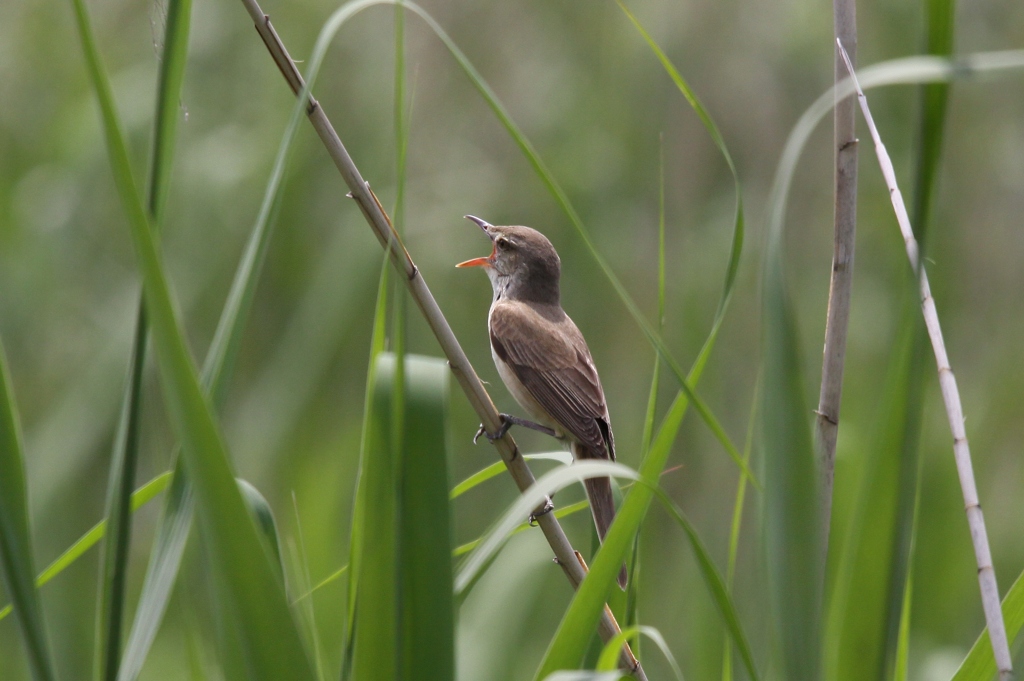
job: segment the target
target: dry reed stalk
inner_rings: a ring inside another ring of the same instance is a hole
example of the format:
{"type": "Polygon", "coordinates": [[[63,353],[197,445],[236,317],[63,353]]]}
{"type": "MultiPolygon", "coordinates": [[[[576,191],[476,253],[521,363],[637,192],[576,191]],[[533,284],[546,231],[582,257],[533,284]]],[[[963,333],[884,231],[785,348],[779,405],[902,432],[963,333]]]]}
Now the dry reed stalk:
{"type": "MultiPolygon", "coordinates": [[[[834,115],[835,172],[834,245],[824,343],[821,384],[815,428],[815,441],[818,453],[822,486],[821,494],[822,512],[822,554],[827,554],[831,513],[835,455],[842,391],[843,373],[852,288],[855,247],[858,143],[855,134],[856,103],[852,96],[840,97],[837,90],[834,115]]],[[[856,53],[856,16],[854,0],[833,0],[835,38],[843,45],[850,45],[855,59],[856,53]]],[[[834,78],[837,85],[845,78],[846,70],[838,45],[835,53],[834,78]]]]}
{"type": "Polygon", "coordinates": [[[864,94],[857,79],[853,66],[841,43],[837,42],[856,90],[861,109],[873,140],[878,160],[888,188],[911,266],[918,275],[923,314],[937,364],[940,387],[953,439],[954,455],[963,495],[966,513],[978,568],[978,576],[984,613],[1000,681],[1009,681],[1012,677],[1012,665],[996,579],[991,557],[985,525],[975,483],[968,442],[965,430],[963,411],[955,378],[948,359],[934,300],[932,296],[925,268],[920,261],[919,250],[902,196],[897,184],[893,166],[875,125],[864,94]]]}
{"type": "MultiPolygon", "coordinates": [[[[488,432],[496,432],[501,425],[498,411],[464,352],[416,266],[379,201],[363,178],[319,103],[309,94],[307,116],[349,188],[351,197],[356,201],[370,227],[390,256],[393,265],[403,276],[410,292],[436,338],[460,386],[488,432]]],[[[269,52],[294,93],[300,96],[305,82],[268,18],[255,0],[242,0],[269,52]]],[[[544,504],[536,510],[536,520],[573,588],[577,588],[586,574],[554,513],[546,512],[544,504]]],[[[493,443],[520,490],[524,491],[534,484],[535,478],[520,453],[512,437],[507,434],[493,443]]],[[[620,657],[620,667],[640,681],[646,681],[646,674],[628,644],[624,644],[620,657]]],[[[619,627],[606,609],[597,625],[603,641],[608,641],[620,632],[619,627]]]]}

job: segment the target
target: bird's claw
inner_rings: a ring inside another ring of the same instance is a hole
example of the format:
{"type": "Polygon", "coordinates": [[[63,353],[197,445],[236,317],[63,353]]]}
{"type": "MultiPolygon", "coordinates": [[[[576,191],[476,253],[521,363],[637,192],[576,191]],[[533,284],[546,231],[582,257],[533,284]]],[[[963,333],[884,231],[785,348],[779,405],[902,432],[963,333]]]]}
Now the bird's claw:
{"type": "Polygon", "coordinates": [[[502,425],[494,434],[487,432],[485,425],[481,423],[478,430],[473,438],[473,444],[476,444],[478,440],[481,436],[485,436],[492,443],[505,435],[513,424],[506,414],[498,414],[502,425]]]}
{"type": "Polygon", "coordinates": [[[538,519],[554,510],[554,504],[550,497],[545,499],[545,503],[541,510],[530,514],[528,518],[528,523],[531,527],[535,527],[538,519]]]}

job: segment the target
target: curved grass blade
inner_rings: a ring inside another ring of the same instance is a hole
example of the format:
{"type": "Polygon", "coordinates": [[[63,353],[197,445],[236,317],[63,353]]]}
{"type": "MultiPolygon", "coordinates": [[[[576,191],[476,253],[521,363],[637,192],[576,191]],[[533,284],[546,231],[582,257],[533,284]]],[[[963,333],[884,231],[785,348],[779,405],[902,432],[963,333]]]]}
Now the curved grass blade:
{"type": "MultiPolygon", "coordinates": [[[[580,585],[550,644],[535,678],[541,679],[558,670],[575,668],[583,657],[594,625],[607,599],[620,566],[645,515],[654,493],[650,484],[635,485],[626,496],[605,538],[603,545],[594,558],[587,576],[580,585]]],[[[673,402],[655,436],[649,454],[642,460],[639,472],[642,479],[655,482],[664,468],[689,403],[685,395],[680,392],[673,402]]],[[[689,377],[694,385],[699,377],[699,367],[689,377]]]]}
{"type": "MultiPolygon", "coordinates": [[[[935,57],[911,57],[882,62],[858,70],[858,78],[864,90],[891,85],[947,82],[956,79],[969,79],[984,74],[998,75],[1024,69],[1024,50],[974,53],[950,59],[935,57]]],[[[841,100],[855,92],[852,79],[848,78],[825,92],[803,113],[791,132],[781,155],[766,208],[768,234],[781,232],[785,218],[787,199],[797,165],[808,140],[819,122],[831,111],[835,101],[841,100]]]]}
{"type": "Polygon", "coordinates": [[[0,343],[0,566],[6,590],[10,595],[21,630],[31,671],[36,681],[48,681],[56,678],[45,627],[44,617],[33,577],[34,573],[23,450],[19,421],[4,350],[0,343]]]}
{"type": "Polygon", "coordinates": [[[270,505],[256,487],[244,479],[239,478],[236,480],[244,501],[255,522],[264,546],[271,558],[271,563],[275,569],[282,588],[285,586],[284,567],[276,521],[270,505]]]}
{"type": "Polygon", "coordinates": [[[617,669],[619,653],[623,644],[629,641],[639,640],[641,635],[645,636],[654,641],[665,657],[673,671],[675,678],[679,681],[683,681],[683,676],[679,666],[667,643],[659,630],[651,626],[634,625],[626,628],[607,642],[601,652],[596,670],[600,672],[609,672],[617,669]]]}
{"type": "MultiPolygon", "coordinates": [[[[41,587],[72,564],[88,550],[102,539],[106,531],[107,521],[103,520],[95,525],[67,549],[35,578],[36,587],[41,587]]],[[[133,512],[151,501],[171,483],[171,473],[167,471],[157,476],[133,492],[131,499],[131,508],[133,512]]],[[[12,605],[7,605],[0,609],[0,621],[12,612],[12,605]]]]}
{"type": "Polygon", "coordinates": [[[574,671],[561,671],[555,672],[546,677],[543,681],[618,681],[623,677],[622,673],[617,671],[603,672],[588,670],[576,670],[574,671]]]}
{"type": "Polygon", "coordinates": [[[251,674],[256,678],[313,678],[312,670],[284,596],[233,477],[224,445],[205,399],[178,324],[177,316],[148,217],[132,176],[122,129],[115,109],[108,79],[99,59],[83,0],[72,0],[90,76],[98,98],[112,169],[129,225],[143,279],[146,305],[151,318],[153,337],[168,409],[196,488],[199,515],[220,588],[220,594],[235,617],[251,674]]]}
{"type": "MultiPolygon", "coordinates": [[[[504,464],[499,461],[485,468],[470,476],[455,486],[450,493],[450,500],[458,497],[482,483],[499,475],[506,470],[504,464]]],[[[571,453],[563,452],[529,454],[523,456],[527,460],[547,460],[556,461],[564,465],[570,465],[572,461],[571,453]]]]}
{"type": "Polygon", "coordinates": [[[553,493],[574,482],[579,482],[592,477],[620,477],[634,480],[639,479],[638,473],[627,466],[609,461],[587,460],[575,462],[572,466],[559,467],[541,476],[531,488],[518,497],[497,522],[484,536],[482,540],[460,569],[455,581],[455,595],[461,594],[507,540],[513,530],[553,493]]]}

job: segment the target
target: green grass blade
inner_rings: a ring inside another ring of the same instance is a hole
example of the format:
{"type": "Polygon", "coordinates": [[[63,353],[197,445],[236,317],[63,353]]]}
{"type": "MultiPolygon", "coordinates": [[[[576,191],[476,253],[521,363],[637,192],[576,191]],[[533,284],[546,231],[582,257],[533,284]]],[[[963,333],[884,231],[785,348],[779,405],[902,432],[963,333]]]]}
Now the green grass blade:
{"type": "Polygon", "coordinates": [[[255,486],[240,477],[237,481],[243,499],[254,520],[267,552],[271,557],[271,563],[275,569],[282,588],[285,584],[283,561],[276,521],[272,510],[268,502],[255,486]]]}
{"type": "Polygon", "coordinates": [[[32,544],[29,523],[27,489],[24,466],[24,458],[20,426],[4,349],[0,343],[0,566],[6,591],[10,594],[25,644],[30,669],[36,681],[48,681],[56,678],[45,628],[44,617],[34,579],[32,544]]]}
{"type": "Polygon", "coordinates": [[[618,681],[623,678],[622,674],[617,671],[609,672],[603,672],[587,670],[578,670],[574,671],[563,671],[555,672],[544,678],[544,681],[618,681]]]}
{"type": "Polygon", "coordinates": [[[225,449],[183,339],[174,304],[148,218],[132,176],[122,130],[114,105],[108,79],[99,59],[83,0],[72,0],[90,74],[98,99],[115,183],[125,209],[144,284],[146,306],[151,318],[153,337],[167,406],[196,490],[200,520],[225,605],[235,617],[239,637],[244,641],[248,667],[254,678],[280,679],[284,678],[309,679],[313,674],[287,603],[232,474],[225,449]]]}
{"type": "Polygon", "coordinates": [[[600,672],[615,671],[618,667],[619,656],[623,644],[629,641],[639,641],[641,635],[645,636],[654,641],[668,662],[677,681],[683,681],[683,676],[679,666],[667,643],[659,630],[651,626],[638,626],[634,625],[625,628],[605,644],[601,652],[596,669],[600,672]]]}
{"type": "Polygon", "coordinates": [[[107,531],[99,572],[95,635],[94,678],[106,681],[115,681],[118,670],[124,621],[127,575],[131,529],[131,495],[134,484],[138,458],[142,403],[141,388],[148,338],[145,305],[139,304],[128,378],[117,432],[112,453],[106,503],[107,531]]]}
{"type": "Polygon", "coordinates": [[[361,574],[365,532],[367,496],[367,472],[371,466],[371,434],[378,362],[377,358],[384,350],[386,338],[386,319],[388,295],[389,263],[385,252],[379,280],[371,340],[364,403],[359,460],[356,476],[356,489],[354,497],[351,527],[348,580],[347,612],[342,661],[342,680],[350,676],[355,636],[355,624],[359,578],[361,574]]]}
{"type": "MultiPolygon", "coordinates": [[[[726,576],[726,588],[730,594],[732,593],[736,562],[747,488],[747,480],[745,476],[740,476],[735,497],[733,515],[730,528],[729,549],[726,576]]],[[[744,448],[744,460],[749,464],[757,418],[757,409],[760,397],[761,382],[760,377],[755,385],[748,423],[746,440],[744,448]]],[[[723,664],[722,675],[723,681],[732,681],[732,648],[731,641],[727,638],[723,645],[723,664]]]]}
{"type": "MultiPolygon", "coordinates": [[[[997,670],[986,627],[978,637],[953,677],[951,681],[990,681],[995,677],[997,670]]],[[[1024,625],[1024,572],[1022,572],[1007,592],[1002,602],[1002,608],[1008,641],[1014,641],[1024,625]]]]}
{"type": "MultiPolygon", "coordinates": [[[[912,210],[912,223],[915,227],[915,235],[922,249],[925,247],[938,183],[938,174],[942,153],[949,88],[949,83],[932,83],[921,85],[921,108],[919,116],[919,131],[912,210]]],[[[952,0],[926,0],[924,4],[926,19],[925,51],[931,55],[948,56],[953,53],[956,3],[952,0]]]]}
{"type": "Polygon", "coordinates": [[[662,504],[684,531],[697,559],[703,578],[744,663],[750,678],[756,681],[760,678],[747,637],[742,627],[735,607],[725,582],[722,578],[708,552],[692,524],[681,510],[659,487],[654,490],[662,504]]]}
{"type": "MultiPolygon", "coordinates": [[[[653,493],[651,485],[636,485],[628,493],[621,506],[600,550],[592,562],[588,575],[580,585],[547,650],[535,678],[541,679],[558,670],[576,668],[585,651],[591,634],[634,536],[649,506],[653,493]]],[[[678,394],[654,438],[649,454],[643,459],[639,473],[644,480],[656,482],[665,465],[689,403],[684,394],[678,394]]],[[[699,376],[691,373],[690,380],[695,383],[699,376]]]]}
{"type": "Polygon", "coordinates": [[[455,623],[451,547],[452,543],[446,442],[448,371],[446,363],[440,360],[411,355],[406,358],[405,434],[400,473],[400,582],[401,604],[402,678],[410,681],[414,679],[453,679],[455,675],[455,623]]]}
{"type": "MultiPolygon", "coordinates": [[[[400,671],[399,606],[397,586],[399,575],[398,531],[398,462],[393,459],[394,450],[391,444],[392,430],[391,426],[395,365],[394,356],[384,353],[376,353],[371,371],[370,400],[364,436],[366,457],[361,461],[359,485],[358,543],[354,542],[351,562],[355,588],[349,599],[354,605],[353,627],[350,631],[351,645],[351,679],[398,679],[400,671]]],[[[353,536],[358,536],[354,527],[353,536]]]]}
{"type": "MultiPolygon", "coordinates": [[[[62,572],[102,539],[105,534],[108,522],[104,520],[96,524],[66,550],[36,577],[36,586],[41,587],[62,572]]],[[[131,497],[131,510],[134,512],[151,501],[171,483],[171,472],[164,472],[134,491],[131,497]]],[[[0,621],[14,610],[10,604],[0,609],[0,621]]]]}
{"type": "MultiPolygon", "coordinates": [[[[114,681],[118,673],[125,605],[125,589],[131,529],[130,499],[137,467],[141,413],[141,384],[148,340],[148,322],[144,304],[140,299],[129,375],[121,418],[111,463],[106,515],[110,526],[100,570],[96,633],[96,678],[114,681]]],[[[171,0],[167,6],[166,29],[160,64],[154,137],[150,171],[148,208],[152,224],[159,229],[167,199],[179,111],[179,103],[188,45],[191,7],[191,0],[171,0]]]]}
{"type": "MultiPolygon", "coordinates": [[[[450,492],[450,498],[454,499],[458,497],[484,482],[498,476],[507,469],[503,462],[499,461],[477,472],[456,485],[450,492]]],[[[570,465],[573,457],[567,452],[552,452],[523,455],[526,460],[549,460],[558,462],[564,465],[570,465]]]]}
{"type": "Polygon", "coordinates": [[[877,439],[865,454],[859,497],[849,536],[845,542],[829,620],[829,651],[835,648],[834,659],[829,659],[829,678],[845,681],[889,677],[896,658],[903,597],[909,575],[910,544],[919,459],[917,446],[922,410],[922,379],[924,372],[919,333],[920,322],[911,314],[916,303],[908,276],[904,308],[908,313],[901,318],[908,320],[897,342],[880,409],[881,424],[877,439]]]}
{"type": "Polygon", "coordinates": [[[188,477],[184,461],[179,454],[175,457],[176,463],[174,471],[165,475],[171,476],[170,489],[161,513],[159,524],[131,631],[121,660],[118,681],[133,681],[138,677],[163,618],[178,572],[187,541],[195,509],[194,491],[188,477]]]}
{"type": "Polygon", "coordinates": [[[464,592],[503,545],[515,528],[552,494],[568,485],[593,477],[619,477],[634,480],[640,479],[638,473],[625,465],[605,460],[576,461],[573,465],[559,467],[541,476],[530,488],[523,492],[486,534],[460,569],[455,581],[455,591],[458,596],[464,592]]]}
{"type": "Polygon", "coordinates": [[[818,498],[819,483],[815,465],[808,409],[802,379],[795,316],[785,287],[781,233],[769,233],[764,263],[762,312],[764,381],[761,417],[765,471],[764,515],[770,597],[780,648],[781,677],[794,681],[814,681],[821,677],[820,623],[824,557],[821,552],[820,509],[818,498]]]}

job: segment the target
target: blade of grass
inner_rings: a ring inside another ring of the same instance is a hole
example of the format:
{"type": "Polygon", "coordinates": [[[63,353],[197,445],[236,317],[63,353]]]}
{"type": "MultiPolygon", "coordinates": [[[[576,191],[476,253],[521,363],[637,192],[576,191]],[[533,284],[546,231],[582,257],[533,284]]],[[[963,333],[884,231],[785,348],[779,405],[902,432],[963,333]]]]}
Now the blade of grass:
{"type": "MultiPolygon", "coordinates": [[[[896,349],[881,394],[879,409],[879,429],[861,464],[863,470],[856,508],[840,561],[827,629],[828,678],[843,681],[889,677],[895,660],[901,613],[909,562],[909,542],[903,541],[904,527],[910,528],[910,518],[904,518],[904,503],[913,503],[918,463],[917,447],[921,410],[921,366],[914,358],[917,330],[914,323],[907,323],[894,344],[896,349]]],[[[913,320],[912,280],[909,280],[904,319],[913,320]]]]}
{"type": "Polygon", "coordinates": [[[639,477],[637,472],[625,465],[603,460],[576,461],[573,465],[555,468],[538,479],[534,486],[525,492],[503,513],[501,517],[484,536],[480,544],[461,567],[455,580],[455,591],[458,596],[477,577],[479,572],[505,543],[513,529],[548,497],[568,485],[594,477],[620,477],[635,480],[639,477]]]}
{"type": "MultiPolygon", "coordinates": [[[[731,597],[732,592],[742,519],[744,510],[747,486],[747,480],[745,476],[740,476],[738,483],[730,530],[726,577],[726,589],[731,597]]],[[[757,409],[760,401],[761,387],[761,381],[759,377],[754,389],[748,423],[746,439],[744,449],[744,460],[749,464],[757,418],[757,409]]],[[[726,638],[723,644],[723,662],[722,675],[723,681],[732,681],[732,647],[730,638],[726,638]]]]}
{"type": "MultiPolygon", "coordinates": [[[[986,626],[978,637],[953,677],[951,681],[990,681],[997,674],[997,668],[986,626]]],[[[1024,572],[1022,572],[1007,592],[1001,606],[1002,612],[1005,619],[1007,633],[1009,640],[1016,640],[1024,623],[1024,572]]]]}
{"type": "Polygon", "coordinates": [[[19,420],[4,349],[0,343],[0,566],[5,588],[11,599],[21,630],[30,669],[36,681],[49,681],[56,678],[46,631],[44,616],[33,577],[34,573],[22,439],[19,420]]]}
{"type": "Polygon", "coordinates": [[[743,629],[728,589],[696,530],[682,511],[659,486],[654,492],[670,515],[684,531],[697,559],[704,580],[743,661],[750,678],[756,681],[760,678],[747,637],[743,629]]]}
{"type": "Polygon", "coordinates": [[[374,401],[377,382],[378,358],[384,350],[386,338],[386,315],[387,311],[389,268],[385,254],[379,280],[371,340],[364,400],[363,421],[361,431],[359,463],[357,470],[351,527],[348,580],[347,614],[342,659],[342,680],[350,678],[355,640],[355,630],[357,607],[357,597],[366,535],[365,528],[367,513],[367,472],[371,466],[371,435],[374,401]]]}
{"type": "MultiPolygon", "coordinates": [[[[450,498],[455,499],[482,483],[495,477],[505,470],[504,463],[496,462],[472,475],[455,486],[450,493],[450,498]]],[[[523,456],[527,460],[547,460],[556,461],[564,465],[570,465],[573,457],[567,452],[552,452],[548,453],[528,454],[523,456]]]]}
{"type": "MultiPolygon", "coordinates": [[[[128,380],[110,467],[106,515],[110,529],[101,562],[96,626],[95,678],[113,681],[117,678],[124,623],[127,569],[131,531],[131,496],[137,467],[141,413],[141,385],[148,340],[148,322],[144,304],[140,295],[128,380]]],[[[167,6],[166,29],[161,57],[148,196],[148,211],[153,227],[159,231],[167,199],[179,109],[179,101],[187,52],[192,0],[171,0],[167,6]]]]}
{"type": "MultiPolygon", "coordinates": [[[[595,559],[588,578],[580,587],[550,644],[536,677],[540,678],[557,669],[574,666],[580,658],[585,647],[588,624],[596,618],[606,597],[617,566],[622,559],[650,503],[651,494],[645,486],[636,486],[627,496],[601,550],[595,559]]],[[[738,179],[722,139],[712,121],[677,70],[632,15],[623,7],[624,11],[650,46],[676,85],[695,109],[732,169],[737,188],[737,209],[731,249],[721,298],[711,330],[686,379],[663,420],[648,454],[641,463],[640,471],[645,480],[656,480],[663,469],[681,423],[693,395],[686,387],[697,383],[717,338],[734,286],[743,245],[744,223],[738,179]]],[[[732,447],[743,473],[758,488],[758,482],[732,447]]],[[[659,354],[669,363],[671,358],[659,350],[659,354]]]]}
{"type": "Polygon", "coordinates": [[[401,460],[399,492],[400,556],[398,589],[401,594],[401,621],[400,632],[402,663],[401,678],[410,681],[417,679],[455,679],[455,619],[451,549],[452,544],[446,440],[448,377],[447,364],[437,359],[411,355],[406,358],[405,445],[401,460]]]}
{"type": "Polygon", "coordinates": [[[196,488],[200,520],[207,539],[206,544],[232,614],[236,615],[239,636],[244,640],[249,669],[256,678],[312,678],[312,673],[282,591],[233,477],[221,437],[205,399],[178,324],[177,316],[148,217],[132,176],[122,129],[115,109],[109,82],[100,60],[83,0],[72,0],[90,77],[97,95],[114,178],[127,218],[144,284],[145,301],[151,320],[155,347],[168,409],[196,488]]]}
{"type": "Polygon", "coordinates": [[[678,664],[669,647],[658,629],[651,626],[638,626],[634,625],[626,628],[604,646],[602,650],[595,670],[601,672],[615,671],[618,653],[623,643],[632,640],[634,649],[638,648],[638,642],[641,635],[645,636],[654,641],[668,662],[677,681],[683,681],[683,676],[678,664]]]}
{"type": "MultiPolygon", "coordinates": [[[[581,583],[552,640],[534,679],[541,679],[558,670],[575,668],[584,654],[593,626],[600,614],[622,562],[653,497],[655,484],[636,485],[630,490],[622,504],[600,550],[595,557],[585,580],[581,583]]],[[[679,393],[673,402],[655,436],[650,451],[641,463],[639,474],[644,481],[656,481],[664,467],[689,403],[685,394],[679,393]]],[[[696,385],[703,364],[692,369],[689,380],[696,385]]]]}
{"type": "Polygon", "coordinates": [[[454,614],[451,587],[450,533],[448,515],[448,491],[444,439],[444,367],[439,363],[415,357],[407,357],[403,422],[408,426],[399,460],[392,459],[395,450],[391,443],[395,381],[398,363],[394,354],[377,354],[367,440],[368,459],[360,482],[363,494],[362,535],[354,621],[351,674],[356,679],[450,678],[454,671],[454,614]],[[438,543],[447,548],[438,552],[438,543]]]}
{"type": "MultiPolygon", "coordinates": [[[[72,564],[87,551],[101,540],[106,532],[107,520],[103,520],[95,525],[67,549],[36,577],[36,586],[41,587],[72,564]]],[[[152,500],[171,483],[171,473],[167,471],[157,476],[133,492],[131,498],[131,510],[134,512],[152,500]]],[[[7,605],[0,609],[0,621],[12,612],[12,605],[7,605]]]]}
{"type": "Polygon", "coordinates": [[[806,405],[795,316],[785,283],[781,230],[769,232],[763,267],[762,299],[764,388],[760,412],[765,463],[764,528],[768,563],[769,593],[780,645],[781,676],[792,681],[813,681],[821,677],[820,625],[823,555],[820,549],[821,535],[818,474],[816,469],[809,420],[810,412],[806,405]]]}

